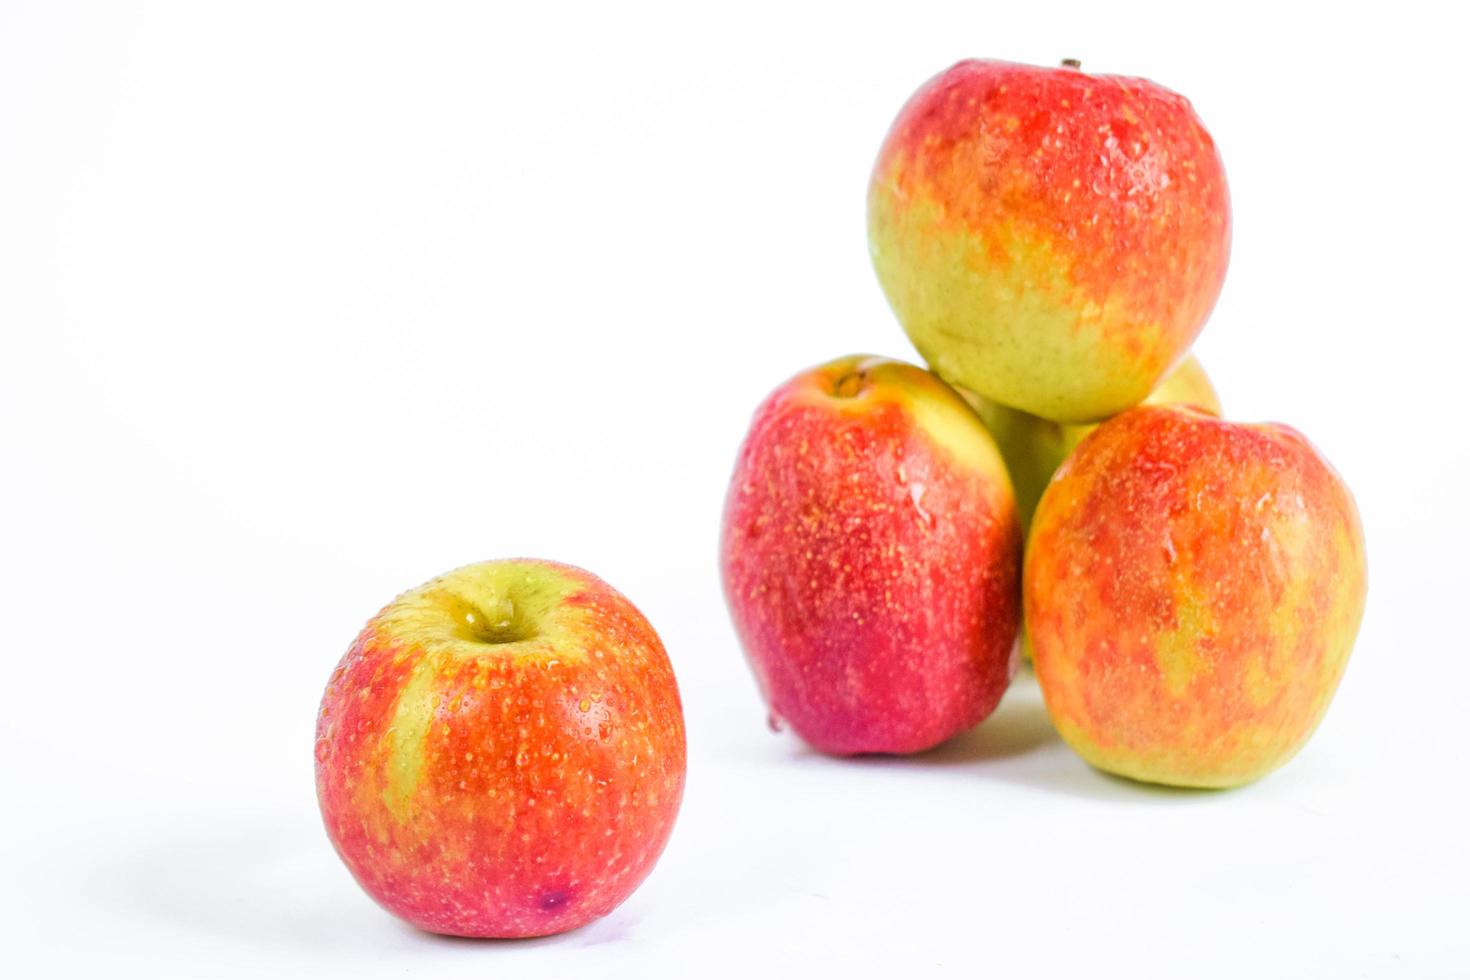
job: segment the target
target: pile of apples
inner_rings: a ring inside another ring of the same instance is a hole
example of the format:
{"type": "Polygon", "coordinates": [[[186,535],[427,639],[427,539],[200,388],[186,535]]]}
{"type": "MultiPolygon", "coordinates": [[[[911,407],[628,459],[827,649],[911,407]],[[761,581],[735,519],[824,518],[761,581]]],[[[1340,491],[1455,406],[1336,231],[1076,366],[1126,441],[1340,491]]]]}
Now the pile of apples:
{"type": "Polygon", "coordinates": [[[930,370],[878,357],[848,356],[792,377],[759,407],[738,458],[724,513],[721,562],[728,606],[773,720],[829,754],[920,752],[974,726],[994,710],[1028,648],[1050,717],[1064,740],[1094,767],[1135,779],[1178,786],[1231,787],[1260,777],[1297,753],[1320,721],[1344,671],[1363,611],[1367,577],[1360,519],[1344,482],[1305,438],[1284,425],[1227,422],[1205,372],[1188,352],[1221,292],[1230,248],[1229,202],[1222,161],[1187,99],[1146,80],[992,61],[963,61],[929,81],[902,109],[879,153],[868,198],[871,257],[891,306],[930,370]]]}
{"type": "MultiPolygon", "coordinates": [[[[1353,501],[1337,475],[1299,434],[1283,426],[1227,423],[1202,369],[1186,355],[1221,290],[1229,246],[1228,198],[1213,143],[1185,99],[1146,81],[990,62],[962,62],[924,86],[900,113],[876,163],[869,204],[873,261],[896,314],[933,371],[879,357],[849,356],[795,376],[761,405],[737,462],[724,516],[721,571],[735,625],[777,724],[832,754],[921,752],[977,724],[996,707],[1017,669],[1022,622],[1048,708],[1062,737],[1095,766],[1138,779],[1193,786],[1232,786],[1262,775],[1299,749],[1325,712],[1355,637],[1365,597],[1364,545],[1353,501]]],[[[460,936],[523,937],[563,932],[603,916],[633,892],[661,855],[680,807],[686,771],[685,725],[674,672],[656,631],[626,597],[587,571],[553,562],[517,558],[464,566],[399,595],[364,627],[329,679],[316,722],[315,784],[328,836],[355,879],[383,907],[421,929],[460,936]]]]}

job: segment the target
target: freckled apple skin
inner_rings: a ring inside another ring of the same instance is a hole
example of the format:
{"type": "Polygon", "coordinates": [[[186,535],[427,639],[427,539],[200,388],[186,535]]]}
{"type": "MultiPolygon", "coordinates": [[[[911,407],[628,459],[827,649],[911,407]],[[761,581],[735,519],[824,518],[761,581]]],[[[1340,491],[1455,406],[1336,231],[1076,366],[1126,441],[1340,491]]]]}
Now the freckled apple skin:
{"type": "Polygon", "coordinates": [[[1292,758],[1318,726],[1339,683],[1357,634],[1366,596],[1365,550],[1359,517],[1347,486],[1304,437],[1284,425],[1238,425],[1183,406],[1136,407],[1103,424],[1069,456],[1044,494],[1033,521],[1024,572],[1025,615],[1036,673],[1051,716],[1063,738],[1093,766],[1134,779],[1181,786],[1230,787],[1254,780],[1292,758]]]}
{"type": "Polygon", "coordinates": [[[800,374],[777,389],[758,409],[738,458],[725,506],[721,555],[724,587],[735,628],[772,714],[812,746],[829,754],[910,753],[929,748],[978,723],[995,708],[1013,673],[1019,602],[1020,534],[1012,490],[998,451],[980,421],[953,390],[922,368],[881,358],[854,356],[800,374]]]}
{"type": "Polygon", "coordinates": [[[929,365],[947,381],[1024,412],[1059,422],[1094,422],[1140,403],[1188,349],[1209,316],[1224,281],[1230,242],[1229,202],[1224,170],[1213,141],[1186,99],[1148,80],[989,61],[962,61],[925,84],[900,111],[878,155],[868,194],[870,249],[878,278],[900,322],[929,365]]]}
{"type": "MultiPolygon", "coordinates": [[[[1096,428],[1095,424],[1062,424],[1010,408],[960,388],[961,393],[982,418],[1001,452],[1012,480],[1024,535],[1028,531],[1036,505],[1055,471],[1080,442],[1096,428]]],[[[1190,404],[1215,415],[1221,415],[1220,399],[1196,357],[1190,355],[1163,379],[1141,404],[1190,404]]]]}
{"type": "Polygon", "coordinates": [[[655,631],[627,599],[589,572],[548,561],[512,560],[466,566],[403,594],[367,624],[333,674],[324,694],[317,729],[315,778],[327,834],[359,884],[384,908],[425,931],[468,937],[529,937],[571,930],[610,912],[642,882],[666,845],[681,801],[686,761],[683,716],[672,668],[655,631]]]}

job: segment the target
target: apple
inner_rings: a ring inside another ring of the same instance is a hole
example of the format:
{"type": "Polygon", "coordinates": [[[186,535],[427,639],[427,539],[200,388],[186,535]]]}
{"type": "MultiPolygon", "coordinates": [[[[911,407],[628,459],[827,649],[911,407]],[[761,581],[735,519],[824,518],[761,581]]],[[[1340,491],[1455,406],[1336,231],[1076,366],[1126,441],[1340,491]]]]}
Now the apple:
{"type": "Polygon", "coordinates": [[[868,196],[870,250],[880,282],[902,325],[930,366],[946,380],[1013,408],[1059,422],[1095,422],[1139,403],[1189,348],[1212,310],[1225,276],[1231,234],[1225,174],[1213,141],[1185,98],[1147,80],[999,62],[962,61],[929,81],[904,105],[879,152],[868,196]]]}
{"type": "MultiPolygon", "coordinates": [[[[1053,474],[1063,461],[1096,426],[1088,424],[1066,424],[1054,422],[1002,405],[966,390],[960,391],[981,416],[1001,451],[1014,486],[1023,532],[1029,529],[1035,507],[1053,474]]],[[[1219,399],[1208,377],[1195,357],[1190,354],[1144,400],[1143,404],[1189,404],[1217,415],[1222,414],[1219,399]]]]}
{"type": "Polygon", "coordinates": [[[776,726],[787,724],[812,747],[830,754],[909,753],[927,749],[977,724],[994,709],[1014,673],[1019,606],[1020,533],[1013,494],[1000,454],[981,422],[952,388],[919,367],[879,357],[852,355],[804,372],[779,387],[760,405],[739,454],[723,513],[721,560],[724,588],[736,630],[776,726]]]}
{"type": "Polygon", "coordinates": [[[686,761],[684,725],[674,673],[656,632],[628,599],[587,571],[548,561],[506,560],[464,566],[399,596],[367,624],[332,675],[321,704],[315,752],[318,796],[329,837],[356,880],[383,907],[421,929],[459,937],[528,937],[567,931],[604,915],[624,900],[649,873],[669,837],[682,796],[686,761]]]}
{"type": "Polygon", "coordinates": [[[1281,765],[1299,750],[1319,724],[1343,674],[1363,613],[1367,582],[1363,536],[1353,498],[1339,476],[1302,435],[1281,424],[1235,424],[1185,406],[1146,406],[1123,413],[1088,436],[1059,468],[1035,512],[1024,570],[1025,615],[1035,670],[1050,715],[1062,737],[1093,766],[1137,780],[1183,786],[1230,787],[1251,781],[1281,765]]]}

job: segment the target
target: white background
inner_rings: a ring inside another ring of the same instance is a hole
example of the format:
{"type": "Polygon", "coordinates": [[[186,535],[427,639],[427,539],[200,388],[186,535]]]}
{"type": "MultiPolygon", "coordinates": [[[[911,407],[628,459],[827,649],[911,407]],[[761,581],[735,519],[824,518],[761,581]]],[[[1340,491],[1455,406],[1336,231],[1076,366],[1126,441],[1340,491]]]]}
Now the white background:
{"type": "Polygon", "coordinates": [[[1467,726],[1465,361],[1467,200],[1464,47],[1453,27],[1408,3],[1371,14],[1235,6],[969,3],[804,9],[773,5],[493,9],[491,4],[0,4],[0,637],[4,668],[0,969],[14,976],[859,976],[974,975],[1438,977],[1470,973],[1467,726]],[[1366,526],[1372,586],[1360,641],[1331,713],[1303,755],[1259,784],[1228,794],[1152,790],[1094,773],[1055,739],[1028,674],[980,729],[922,759],[834,762],[770,732],[724,611],[714,558],[724,485],[752,408],[797,369],[855,350],[914,357],[879,292],[865,252],[864,198],[869,166],[892,115],[922,80],[963,56],[994,56],[1149,76],[1190,96],[1221,147],[1234,194],[1235,246],[1223,299],[1197,347],[1234,418],[1289,421],[1311,437],[1354,487],[1366,526]],[[686,800],[672,843],[644,888],[606,920],[560,938],[524,943],[445,941],[398,924],[361,894],[327,844],[315,806],[311,766],[314,711],[325,679],[365,619],[398,591],[470,560],[515,555],[552,557],[591,568],[630,596],[661,631],[683,686],[691,755],[686,800]]]}

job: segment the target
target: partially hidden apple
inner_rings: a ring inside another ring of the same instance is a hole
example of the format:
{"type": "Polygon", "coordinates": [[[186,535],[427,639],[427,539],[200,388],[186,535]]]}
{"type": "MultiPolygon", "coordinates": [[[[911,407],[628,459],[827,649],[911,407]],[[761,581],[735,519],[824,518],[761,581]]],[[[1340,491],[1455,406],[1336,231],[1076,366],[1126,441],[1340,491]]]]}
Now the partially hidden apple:
{"type": "Polygon", "coordinates": [[[668,658],[653,628],[629,601],[597,577],[571,566],[529,559],[467,565],[401,595],[367,624],[330,678],[317,724],[316,777],[319,801],[330,839],[358,882],[382,906],[421,929],[457,936],[524,937],[567,931],[608,913],[649,874],[672,830],[684,786],[686,753],[680,698],[668,658]]]}
{"type": "Polygon", "coordinates": [[[1128,411],[1100,426],[1067,458],[1047,489],[1034,516],[1024,572],[1025,615],[1035,669],[1050,715],[1063,738],[1093,766],[1134,779],[1182,786],[1229,787],[1253,780],[1284,763],[1303,746],[1322,718],[1347,664],[1364,608],[1366,587],[1365,544],[1353,498],[1339,476],[1304,437],[1284,425],[1238,425],[1185,406],[1148,406],[1128,411]]]}
{"type": "Polygon", "coordinates": [[[899,320],[929,365],[945,379],[1002,404],[1054,421],[1090,423],[1140,403],[1188,349],[1214,306],[1226,273],[1230,236],[1228,191],[1215,144],[1186,99],[1148,80],[994,61],[962,61],[926,83],[902,109],[883,144],[870,183],[868,201],[870,249],[879,280],[899,320]]]}
{"type": "MultiPolygon", "coordinates": [[[[1054,422],[1008,407],[965,390],[960,391],[981,416],[996,442],[1006,463],[1015,491],[1023,532],[1028,530],[1037,503],[1055,471],[1082,440],[1097,427],[1093,424],[1066,424],[1054,422]]],[[[1191,405],[1217,415],[1221,414],[1220,402],[1211,382],[1196,358],[1191,354],[1161,381],[1142,404],[1182,404],[1191,405]]]]}
{"type": "Polygon", "coordinates": [[[726,501],[721,552],[723,583],[736,630],[776,724],[786,723],[811,746],[833,755],[923,751],[976,724],[993,710],[1012,677],[1019,612],[1020,534],[1012,489],[999,453],[978,417],[949,386],[919,367],[878,357],[852,356],[801,373],[776,389],[758,409],[737,461],[726,501]]]}

